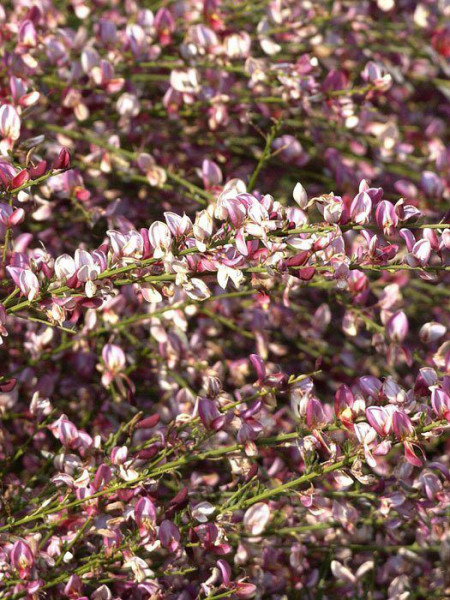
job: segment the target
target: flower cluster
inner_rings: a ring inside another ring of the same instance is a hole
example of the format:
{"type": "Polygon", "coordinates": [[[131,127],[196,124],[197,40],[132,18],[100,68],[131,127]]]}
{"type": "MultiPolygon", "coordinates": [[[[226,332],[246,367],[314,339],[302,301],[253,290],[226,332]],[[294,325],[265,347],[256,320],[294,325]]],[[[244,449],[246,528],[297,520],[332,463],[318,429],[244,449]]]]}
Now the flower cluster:
{"type": "Polygon", "coordinates": [[[0,7],[0,599],[39,598],[177,600],[272,598],[403,600],[446,597],[450,592],[447,567],[450,555],[449,501],[450,357],[448,295],[450,275],[448,105],[449,9],[445,2],[362,2],[185,0],[153,3],[33,0],[0,7]]]}

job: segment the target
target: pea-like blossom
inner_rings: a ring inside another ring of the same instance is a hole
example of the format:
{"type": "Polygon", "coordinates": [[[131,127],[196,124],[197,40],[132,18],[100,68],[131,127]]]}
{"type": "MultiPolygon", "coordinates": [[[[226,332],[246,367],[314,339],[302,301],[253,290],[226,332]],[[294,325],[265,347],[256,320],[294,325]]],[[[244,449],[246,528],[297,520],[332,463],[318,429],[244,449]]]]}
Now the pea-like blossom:
{"type": "Polygon", "coordinates": [[[13,568],[17,570],[20,578],[23,579],[27,579],[30,575],[32,569],[35,563],[35,557],[28,543],[22,539],[18,539],[11,548],[10,555],[10,560],[13,568]]]}
{"type": "Polygon", "coordinates": [[[28,301],[32,301],[40,294],[40,285],[37,276],[30,269],[8,266],[7,269],[8,273],[23,295],[27,297],[28,301]]]}

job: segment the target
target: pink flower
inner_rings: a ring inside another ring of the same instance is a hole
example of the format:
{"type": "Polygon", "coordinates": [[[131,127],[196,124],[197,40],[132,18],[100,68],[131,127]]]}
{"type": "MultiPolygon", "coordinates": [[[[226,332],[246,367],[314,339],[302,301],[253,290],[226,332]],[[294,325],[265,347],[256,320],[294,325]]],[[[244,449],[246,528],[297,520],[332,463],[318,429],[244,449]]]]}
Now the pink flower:
{"type": "Polygon", "coordinates": [[[427,470],[423,470],[419,475],[419,482],[421,486],[425,492],[429,500],[434,500],[439,492],[441,492],[443,488],[442,484],[438,476],[434,473],[427,470]]]}
{"type": "Polygon", "coordinates": [[[202,174],[203,182],[205,189],[214,189],[222,183],[223,176],[221,171],[219,167],[215,162],[205,159],[202,164],[202,174]]]}
{"type": "Polygon", "coordinates": [[[251,354],[249,358],[256,372],[257,376],[257,381],[260,386],[264,382],[266,375],[266,369],[265,364],[263,360],[259,355],[255,354],[251,354]]]}
{"type": "Polygon", "coordinates": [[[358,224],[362,225],[366,224],[370,221],[370,217],[372,208],[372,201],[370,196],[367,192],[363,191],[356,195],[352,202],[350,209],[350,214],[353,221],[358,224]]]}
{"type": "Polygon", "coordinates": [[[231,547],[225,540],[223,531],[214,523],[205,523],[193,528],[198,537],[203,548],[207,551],[212,552],[217,555],[222,555],[227,554],[231,551],[231,547]]]}
{"type": "Polygon", "coordinates": [[[58,156],[53,162],[53,169],[58,170],[65,169],[70,169],[71,160],[70,158],[70,154],[67,148],[63,147],[60,151],[58,156]]]}
{"type": "Polygon", "coordinates": [[[438,418],[443,418],[450,422],[450,395],[445,391],[437,387],[433,387],[431,395],[431,403],[433,410],[438,418]]]}
{"type": "Polygon", "coordinates": [[[32,21],[27,19],[22,22],[19,29],[19,40],[20,44],[30,47],[35,47],[37,44],[37,35],[36,30],[32,21]]]}
{"type": "Polygon", "coordinates": [[[164,216],[170,231],[173,236],[177,238],[189,234],[192,230],[193,225],[191,219],[185,214],[182,216],[172,212],[165,212],[164,216]]]}
{"type": "Polygon", "coordinates": [[[215,431],[222,429],[226,421],[226,416],[221,414],[213,401],[203,397],[199,399],[198,408],[198,412],[201,419],[204,425],[207,429],[211,429],[215,431]]]}
{"type": "Polygon", "coordinates": [[[406,461],[414,466],[418,467],[422,467],[424,462],[425,458],[423,451],[418,444],[416,444],[408,440],[404,440],[403,444],[405,452],[405,457],[406,461]],[[421,454],[422,458],[418,457],[415,451],[415,448],[421,454]]]}
{"type": "Polygon", "coordinates": [[[431,253],[431,246],[430,242],[426,239],[421,239],[415,243],[411,251],[412,255],[418,262],[422,266],[426,266],[429,260],[431,253]]]}
{"type": "Polygon", "coordinates": [[[379,227],[383,229],[384,233],[387,235],[393,235],[395,227],[397,227],[399,220],[397,215],[395,211],[394,205],[389,201],[383,200],[378,205],[376,211],[376,220],[379,227]]]}
{"type": "Polygon", "coordinates": [[[440,177],[435,173],[430,171],[423,171],[421,177],[420,184],[423,190],[428,197],[434,199],[439,199],[442,195],[444,190],[444,186],[442,181],[440,177]]]}
{"type": "Polygon", "coordinates": [[[254,597],[257,591],[257,586],[254,584],[246,582],[236,582],[235,584],[234,591],[237,597],[244,600],[254,597]]]}
{"type": "Polygon", "coordinates": [[[10,560],[12,565],[18,572],[20,578],[24,579],[28,578],[34,565],[35,561],[33,553],[28,543],[20,539],[14,543],[10,553],[10,560]]]}
{"type": "Polygon", "coordinates": [[[331,194],[320,196],[320,201],[316,201],[316,206],[323,215],[324,219],[327,223],[340,223],[344,216],[346,219],[346,209],[343,201],[341,197],[331,194]]]}
{"type": "Polygon", "coordinates": [[[175,22],[172,15],[168,9],[164,8],[160,8],[155,15],[154,24],[160,43],[164,46],[169,45],[173,39],[171,35],[175,30],[175,22]]]}
{"type": "Polygon", "coordinates": [[[414,427],[411,420],[405,412],[401,410],[394,410],[392,417],[392,427],[393,431],[398,439],[402,440],[410,436],[414,435],[414,427]]]}
{"type": "Polygon", "coordinates": [[[363,393],[369,398],[377,399],[382,389],[382,382],[377,378],[373,376],[369,375],[367,376],[362,376],[359,380],[359,384],[363,393]]]}
{"type": "Polygon", "coordinates": [[[235,33],[226,37],[224,41],[226,55],[232,59],[240,58],[241,59],[246,58],[249,54],[251,46],[251,39],[247,32],[241,32],[239,33],[235,33]]]}
{"type": "Polygon", "coordinates": [[[103,488],[112,480],[113,474],[110,466],[109,466],[104,463],[102,463],[98,468],[96,472],[92,486],[95,491],[97,491],[103,488]]]}
{"type": "Polygon", "coordinates": [[[250,507],[246,512],[244,516],[243,523],[246,530],[249,533],[253,536],[258,536],[263,533],[267,526],[271,515],[269,507],[266,503],[260,502],[250,507]]]}
{"type": "Polygon", "coordinates": [[[174,553],[179,549],[180,545],[181,535],[179,530],[174,523],[168,520],[163,520],[159,528],[159,538],[162,546],[168,550],[172,553],[174,553]]]}
{"type": "Polygon", "coordinates": [[[282,158],[289,163],[301,167],[305,165],[309,161],[309,157],[299,141],[293,136],[289,134],[286,134],[277,138],[273,141],[272,147],[279,152],[282,158]]]}
{"type": "Polygon", "coordinates": [[[4,105],[0,107],[0,133],[3,137],[8,139],[14,141],[18,139],[20,135],[21,123],[20,118],[16,110],[13,106],[8,104],[4,104],[4,105]]]}
{"type": "Polygon", "coordinates": [[[119,346],[112,344],[107,344],[103,347],[102,354],[102,358],[106,369],[102,377],[102,382],[105,387],[109,386],[117,374],[118,374],[125,368],[126,360],[124,352],[119,346]]]}
{"type": "Polygon", "coordinates": [[[352,410],[355,400],[354,396],[350,388],[346,385],[341,385],[338,389],[335,394],[335,398],[334,405],[335,414],[341,421],[344,425],[351,428],[354,416],[352,410]]]}
{"type": "Polygon", "coordinates": [[[28,86],[24,80],[13,75],[10,79],[10,83],[11,95],[14,102],[20,106],[25,107],[29,107],[34,105],[38,102],[41,95],[37,90],[29,91],[28,93],[28,86]]]}
{"type": "Polygon", "coordinates": [[[67,416],[63,414],[57,421],[48,426],[51,431],[56,438],[66,447],[71,448],[76,448],[79,444],[80,433],[72,421],[69,420],[67,416]]]}
{"type": "Polygon", "coordinates": [[[31,303],[38,295],[40,291],[39,282],[35,274],[29,269],[8,266],[7,270],[16,285],[31,303]]]}
{"type": "Polygon", "coordinates": [[[7,314],[3,304],[0,303],[0,344],[1,346],[3,342],[2,337],[8,337],[8,333],[5,327],[7,316],[7,314]]]}
{"type": "Polygon", "coordinates": [[[216,564],[220,568],[223,584],[226,588],[230,585],[231,577],[232,573],[231,568],[227,561],[223,559],[219,559],[216,564]]]}
{"type": "Polygon", "coordinates": [[[356,423],[354,426],[354,430],[358,440],[362,445],[364,450],[364,454],[366,459],[367,464],[373,468],[376,467],[376,461],[373,455],[372,450],[375,445],[376,435],[376,431],[366,423],[356,423]]]}
{"type": "Polygon", "coordinates": [[[317,398],[311,397],[307,400],[306,415],[306,420],[307,426],[311,429],[319,428],[325,425],[329,420],[321,403],[317,398]]]}
{"type": "Polygon", "coordinates": [[[77,277],[80,282],[85,283],[85,290],[86,296],[90,298],[94,296],[97,288],[94,282],[97,278],[101,271],[98,264],[95,263],[93,257],[88,252],[81,250],[76,250],[75,264],[79,265],[77,273],[77,277]]]}
{"type": "Polygon", "coordinates": [[[141,257],[143,253],[144,243],[142,236],[139,232],[132,230],[124,234],[114,230],[108,230],[107,234],[111,242],[111,244],[116,260],[122,257],[141,257]]]}
{"type": "Polygon", "coordinates": [[[393,418],[394,408],[389,405],[387,407],[379,406],[371,406],[366,409],[366,417],[369,423],[382,438],[388,435],[392,432],[393,418]]]}
{"type": "Polygon", "coordinates": [[[140,110],[140,103],[136,95],[126,92],[124,92],[118,99],[116,104],[116,108],[119,115],[127,119],[135,117],[139,114],[140,110]]]}
{"type": "Polygon", "coordinates": [[[145,153],[141,153],[138,158],[137,163],[140,169],[146,174],[149,184],[156,187],[163,187],[163,186],[167,179],[166,171],[162,168],[157,165],[155,160],[151,154],[145,153]]]}
{"type": "Polygon", "coordinates": [[[397,311],[390,317],[386,325],[386,332],[389,338],[393,341],[397,343],[403,342],[406,337],[408,333],[409,326],[407,317],[403,311],[397,311]]]}
{"type": "Polygon", "coordinates": [[[74,259],[70,256],[66,254],[62,254],[56,258],[54,266],[55,273],[58,279],[65,280],[71,278],[75,273],[77,269],[74,259]]]}
{"type": "Polygon", "coordinates": [[[153,533],[155,531],[156,523],[156,508],[152,501],[146,497],[141,497],[136,504],[134,508],[134,514],[136,522],[138,526],[141,537],[146,537],[149,533],[153,533]]]}
{"type": "Polygon", "coordinates": [[[81,593],[83,585],[81,578],[78,575],[74,574],[69,577],[69,578],[67,583],[64,588],[65,595],[74,600],[81,600],[81,593]]]}
{"type": "Polygon", "coordinates": [[[366,65],[361,75],[364,80],[368,82],[373,83],[376,89],[385,92],[390,88],[392,84],[392,76],[388,73],[387,73],[383,66],[376,63],[370,60],[366,65]]]}
{"type": "Polygon", "coordinates": [[[21,170],[18,174],[14,176],[10,183],[10,188],[14,190],[21,187],[22,186],[30,179],[30,173],[25,169],[21,170]]]}
{"type": "Polygon", "coordinates": [[[160,258],[166,254],[170,249],[172,241],[172,237],[168,226],[164,223],[159,221],[155,221],[149,228],[149,238],[150,244],[154,250],[153,254],[155,258],[160,258]]]}
{"type": "Polygon", "coordinates": [[[10,187],[12,181],[17,173],[17,169],[12,165],[4,158],[0,157],[0,181],[4,188],[7,189],[10,187]]]}
{"type": "Polygon", "coordinates": [[[9,204],[0,203],[0,223],[8,228],[21,223],[24,219],[25,215],[25,211],[21,208],[17,209],[13,209],[9,204]]]}

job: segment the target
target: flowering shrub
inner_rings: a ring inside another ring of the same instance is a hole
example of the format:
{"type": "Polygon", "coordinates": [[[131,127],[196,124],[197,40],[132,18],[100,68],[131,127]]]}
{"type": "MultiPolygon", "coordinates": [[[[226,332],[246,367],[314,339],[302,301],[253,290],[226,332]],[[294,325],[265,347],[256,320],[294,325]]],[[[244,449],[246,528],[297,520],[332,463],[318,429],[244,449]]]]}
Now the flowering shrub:
{"type": "Polygon", "coordinates": [[[450,16],[448,2],[382,0],[362,2],[192,0],[144,2],[19,0],[0,6],[0,344],[0,598],[139,599],[273,598],[401,600],[448,597],[450,548],[449,503],[450,342],[448,337],[450,152],[448,148],[450,16]]]}

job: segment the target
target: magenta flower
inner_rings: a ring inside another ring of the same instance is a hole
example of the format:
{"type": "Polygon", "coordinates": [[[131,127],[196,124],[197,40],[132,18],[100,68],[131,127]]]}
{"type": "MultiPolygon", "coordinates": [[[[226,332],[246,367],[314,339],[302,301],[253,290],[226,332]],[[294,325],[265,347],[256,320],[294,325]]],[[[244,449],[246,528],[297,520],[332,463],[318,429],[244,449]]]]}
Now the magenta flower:
{"type": "Polygon", "coordinates": [[[222,415],[218,410],[214,402],[206,398],[200,398],[198,405],[198,412],[201,419],[204,425],[207,429],[211,429],[217,431],[221,429],[225,424],[228,419],[227,419],[226,415],[222,415]]]}
{"type": "Polygon", "coordinates": [[[353,418],[353,412],[352,410],[355,400],[353,393],[350,388],[346,385],[341,385],[336,392],[335,395],[334,407],[335,415],[347,426],[351,425],[353,418]]]}
{"type": "Polygon", "coordinates": [[[4,188],[7,189],[10,187],[12,181],[17,173],[17,169],[12,165],[5,159],[0,156],[0,181],[4,188]]]}
{"type": "Polygon", "coordinates": [[[152,501],[146,497],[141,497],[136,504],[134,508],[134,514],[136,522],[138,526],[141,537],[145,537],[154,532],[156,525],[156,508],[152,501]]]}
{"type": "Polygon", "coordinates": [[[58,170],[63,169],[65,170],[70,168],[70,154],[67,148],[63,147],[60,151],[57,158],[53,161],[53,169],[58,170]]]}
{"type": "Polygon", "coordinates": [[[15,210],[10,206],[4,203],[0,203],[0,222],[3,226],[7,227],[11,227],[20,224],[24,219],[25,215],[25,211],[21,208],[15,210]]]}
{"type": "Polygon", "coordinates": [[[450,395],[444,390],[434,386],[431,393],[431,403],[433,410],[438,418],[443,418],[450,422],[450,395]]]}
{"type": "Polygon", "coordinates": [[[418,467],[422,467],[425,461],[425,457],[423,451],[420,447],[409,440],[404,440],[403,444],[405,452],[405,458],[408,463],[414,466],[418,467]],[[416,449],[421,455],[421,457],[417,456],[416,449]]]}
{"type": "Polygon", "coordinates": [[[319,428],[325,425],[329,420],[327,415],[321,402],[317,398],[311,397],[308,400],[306,410],[306,420],[307,426],[311,429],[319,428]]]}
{"type": "Polygon", "coordinates": [[[14,544],[10,552],[10,561],[13,568],[17,570],[21,579],[28,579],[35,564],[35,557],[28,543],[21,539],[19,539],[14,544]]]}
{"type": "Polygon", "coordinates": [[[172,553],[176,553],[180,546],[181,535],[179,530],[174,523],[168,520],[163,520],[159,528],[159,537],[162,546],[172,553]]]}
{"type": "Polygon", "coordinates": [[[392,419],[392,429],[394,433],[399,440],[402,440],[413,435],[414,435],[414,427],[410,419],[407,414],[402,411],[397,409],[393,412],[392,419]]]}

